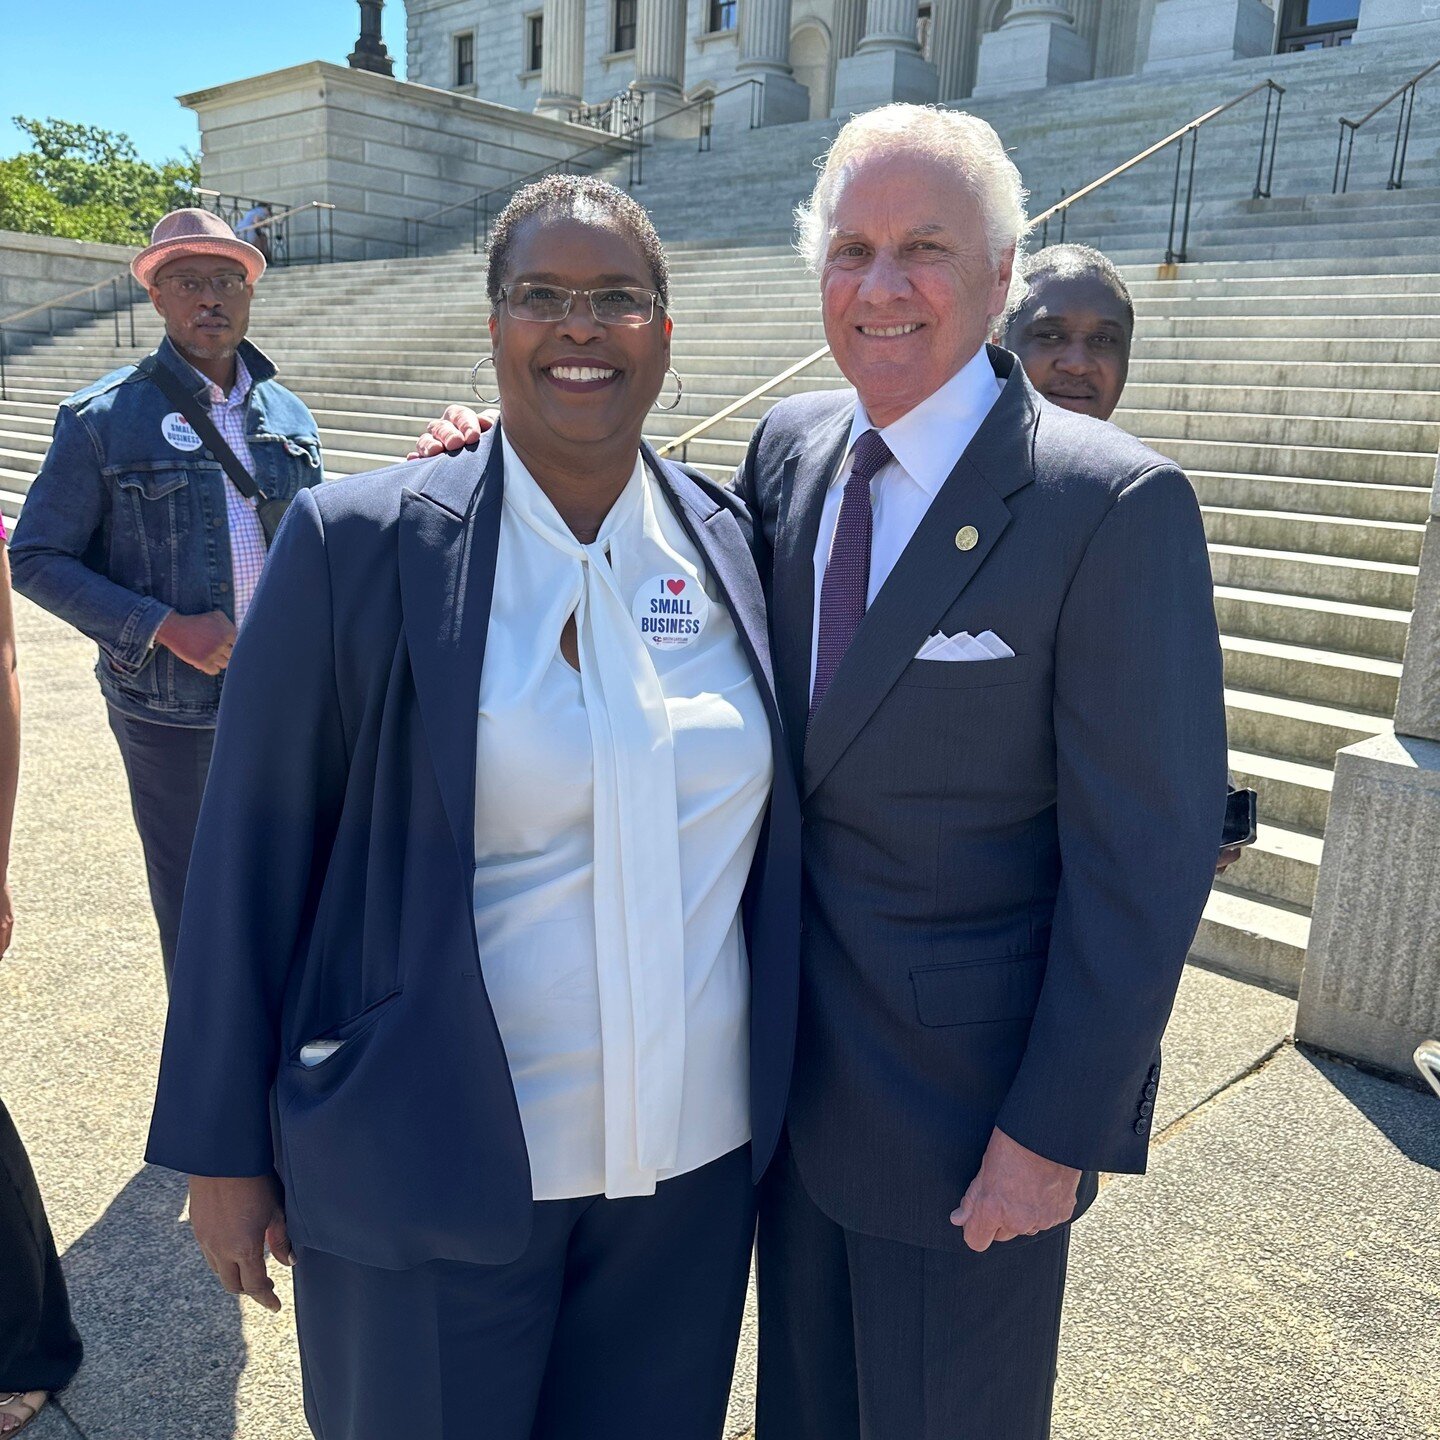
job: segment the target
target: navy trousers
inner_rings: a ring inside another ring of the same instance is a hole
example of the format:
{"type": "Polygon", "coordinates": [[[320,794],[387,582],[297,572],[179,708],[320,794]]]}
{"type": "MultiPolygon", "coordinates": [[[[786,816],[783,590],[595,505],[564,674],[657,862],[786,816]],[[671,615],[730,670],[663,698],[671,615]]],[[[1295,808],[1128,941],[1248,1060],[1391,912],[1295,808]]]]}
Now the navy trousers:
{"type": "Polygon", "coordinates": [[[758,1257],[760,1332],[756,1440],[1045,1440],[1049,1432],[1070,1226],[995,1246],[983,1254],[931,1250],[846,1230],[824,1215],[806,1191],[788,1147],[783,1144],[761,1187],[758,1257]]]}
{"type": "Polygon", "coordinates": [[[307,1420],[319,1440],[720,1440],[744,1305],[755,1224],[748,1145],[689,1174],[663,1182],[647,1197],[538,1202],[530,1246],[517,1261],[492,1267],[439,1261],[410,1270],[385,1271],[309,1249],[299,1253],[293,1277],[307,1420]]]}
{"type": "Polygon", "coordinates": [[[176,726],[136,719],[107,706],[110,726],[119,746],[128,779],[133,815],[145,857],[150,895],[159,932],[166,985],[170,983],[178,935],[187,872],[214,741],[215,729],[176,726]]]}
{"type": "Polygon", "coordinates": [[[6,1108],[0,1102],[0,1393],[61,1389],[69,1383],[82,1361],[82,1344],[71,1317],[65,1280],[28,1156],[6,1108]]]}

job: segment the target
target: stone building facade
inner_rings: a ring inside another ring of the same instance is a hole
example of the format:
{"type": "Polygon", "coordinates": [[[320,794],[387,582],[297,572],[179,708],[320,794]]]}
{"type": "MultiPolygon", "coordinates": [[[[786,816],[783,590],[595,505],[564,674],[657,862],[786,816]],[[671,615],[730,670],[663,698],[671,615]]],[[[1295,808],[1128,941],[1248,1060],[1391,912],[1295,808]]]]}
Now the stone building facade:
{"type": "MultiPolygon", "coordinates": [[[[408,80],[561,119],[583,103],[595,105],[633,87],[646,93],[647,118],[656,119],[691,100],[753,78],[762,89],[756,113],[769,125],[850,113],[892,100],[957,101],[1085,80],[1220,64],[1238,58],[1361,42],[1412,27],[1440,28],[1440,4],[1430,0],[406,0],[408,80]]],[[[717,123],[746,116],[756,86],[717,107],[717,123]]]]}

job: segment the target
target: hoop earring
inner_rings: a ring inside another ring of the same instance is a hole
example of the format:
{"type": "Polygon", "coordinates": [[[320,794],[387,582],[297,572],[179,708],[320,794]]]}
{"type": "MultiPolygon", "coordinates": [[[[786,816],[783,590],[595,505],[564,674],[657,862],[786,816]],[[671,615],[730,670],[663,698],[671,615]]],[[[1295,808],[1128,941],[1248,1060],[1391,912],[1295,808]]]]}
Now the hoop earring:
{"type": "Polygon", "coordinates": [[[499,403],[499,396],[491,398],[480,393],[478,378],[480,370],[487,365],[493,366],[495,358],[491,355],[483,357],[475,363],[470,373],[470,384],[475,397],[482,405],[491,406],[499,403]]]}
{"type": "Polygon", "coordinates": [[[683,395],[683,384],[680,374],[672,367],[667,370],[667,374],[674,377],[676,388],[674,400],[669,405],[662,405],[656,402],[652,408],[663,411],[672,411],[677,408],[683,395]]]}

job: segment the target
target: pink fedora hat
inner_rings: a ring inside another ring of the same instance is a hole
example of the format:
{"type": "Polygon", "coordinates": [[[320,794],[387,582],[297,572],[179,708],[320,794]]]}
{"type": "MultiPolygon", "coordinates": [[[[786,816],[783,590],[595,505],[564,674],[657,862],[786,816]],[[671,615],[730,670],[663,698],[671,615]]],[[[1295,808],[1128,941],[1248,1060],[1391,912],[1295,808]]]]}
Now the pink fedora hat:
{"type": "Polygon", "coordinates": [[[266,261],[259,249],[239,239],[224,220],[204,209],[185,208],[170,212],[159,220],[152,231],[151,243],[140,252],[131,263],[131,271],[136,280],[148,289],[157,270],[171,261],[186,255],[222,256],[232,258],[244,269],[249,283],[253,284],[266,269],[266,261]]]}

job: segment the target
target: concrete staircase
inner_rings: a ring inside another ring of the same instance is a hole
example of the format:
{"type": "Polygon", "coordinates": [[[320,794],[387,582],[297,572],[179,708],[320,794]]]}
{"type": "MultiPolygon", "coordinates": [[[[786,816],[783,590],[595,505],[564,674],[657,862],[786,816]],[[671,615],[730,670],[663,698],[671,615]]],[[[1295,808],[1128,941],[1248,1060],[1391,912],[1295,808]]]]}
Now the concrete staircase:
{"type": "MultiPolygon", "coordinates": [[[[1193,74],[1097,81],[1000,100],[955,102],[993,124],[1022,171],[1034,215],[1134,156],[1187,122],[1271,77],[1284,88],[1270,201],[1253,201],[1266,99],[1262,92],[1206,125],[1199,133],[1188,257],[1226,259],[1361,257],[1407,253],[1434,234],[1440,199],[1440,80],[1425,81],[1414,113],[1402,201],[1374,214],[1375,194],[1387,180],[1395,132],[1394,106],[1359,132],[1352,159],[1349,196],[1331,198],[1340,116],[1359,117],[1434,58],[1393,40],[1311,54],[1263,57],[1193,74]]],[[[840,129],[836,120],[752,131],[716,128],[711,152],[697,155],[695,141],[663,140],[645,152],[642,184],[633,191],[651,212],[666,243],[789,238],[789,216],[814,185],[814,164],[840,129]]],[[[1174,195],[1176,156],[1174,145],[1072,207],[1064,238],[1095,244],[1117,261],[1153,261],[1163,257],[1174,195]]],[[[617,164],[607,173],[623,185],[626,167],[617,164]]],[[[1058,219],[1048,238],[1059,239],[1058,219]]]]}
{"type": "MultiPolygon", "coordinates": [[[[1280,193],[1273,202],[1241,202],[1192,235],[1192,263],[1166,274],[1143,231],[1149,202],[1137,197],[1129,227],[1117,201],[1114,235],[1137,234],[1126,270],[1140,317],[1130,383],[1119,422],[1187,468],[1205,511],[1226,660],[1232,766],[1261,792],[1261,840],[1215,889],[1195,949],[1204,960],[1293,990],[1306,943],[1336,749],[1390,727],[1440,429],[1440,272],[1431,240],[1439,186],[1392,193],[1358,190],[1346,197],[1280,193]]],[[[482,260],[458,252],[421,261],[386,261],[271,274],[258,293],[251,332],[316,413],[332,477],[391,463],[446,402],[468,398],[466,372],[486,346],[482,260]]],[[[654,439],[673,438],[823,343],[814,283],[784,243],[756,243],[682,239],[672,246],[676,364],[687,384],[681,408],[652,418],[654,439]]],[[[9,402],[0,403],[0,505],[12,519],[44,454],[57,401],[133,356],[114,347],[112,322],[105,316],[11,361],[9,402]]],[[[722,476],[738,461],[753,424],[779,394],[843,383],[828,359],[693,442],[687,458],[722,476]]],[[[723,231],[726,215],[747,215],[753,233],[784,229],[789,198],[766,192],[758,169],[725,208],[705,205],[706,223],[723,231]]],[[[686,227],[654,198],[682,193],[685,173],[703,174],[692,150],[660,147],[647,160],[646,195],[666,230],[686,227]]],[[[1374,54],[1359,78],[1322,57],[1301,57],[1327,84],[1364,89],[1349,114],[1416,60],[1374,54]]],[[[1440,181],[1423,100],[1413,140],[1411,178],[1440,181]]],[[[820,128],[797,125],[753,140],[813,155],[820,128]]],[[[1107,87],[1122,101],[1146,86],[1122,82],[1073,88],[1087,106],[1107,87]]],[[[1145,136],[1135,118],[1117,147],[1134,150],[1167,127],[1153,115],[1145,136]]],[[[142,347],[160,338],[154,315],[136,316],[142,347]]],[[[1070,91],[1042,102],[1072,122],[1070,91]]],[[[1236,71],[1299,66],[1288,58],[1236,71]]],[[[1182,94],[1174,104],[1188,114],[1200,108],[1182,94]]],[[[785,179],[803,194],[808,175],[785,179]]]]}

